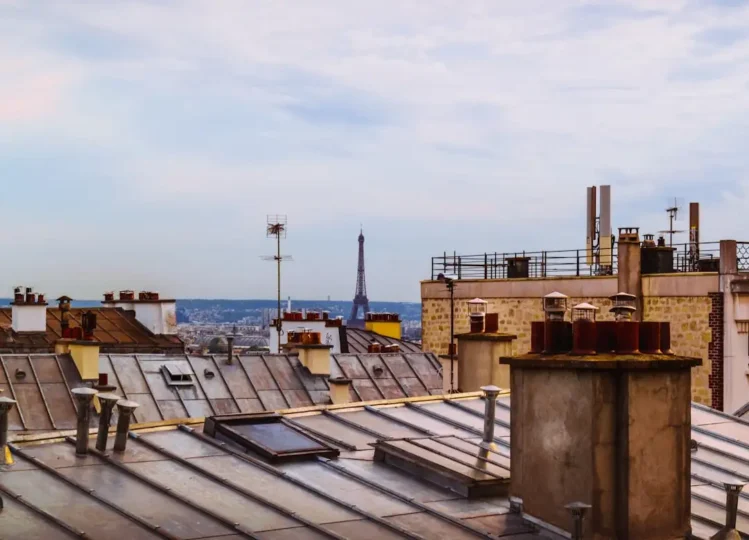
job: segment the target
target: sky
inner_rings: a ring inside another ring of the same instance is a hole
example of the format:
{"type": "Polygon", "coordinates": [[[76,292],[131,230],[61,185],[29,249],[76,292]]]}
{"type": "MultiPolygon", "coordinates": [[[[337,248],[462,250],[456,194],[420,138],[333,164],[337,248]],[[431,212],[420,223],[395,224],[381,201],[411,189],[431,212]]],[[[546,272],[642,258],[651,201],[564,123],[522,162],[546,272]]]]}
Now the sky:
{"type": "Polygon", "coordinates": [[[9,296],[14,285],[31,285],[49,294],[94,299],[106,290],[149,289],[180,298],[272,298],[275,294],[275,266],[262,259],[276,248],[264,233],[267,214],[287,214],[288,233],[281,250],[294,258],[283,266],[283,295],[301,299],[352,299],[355,287],[359,228],[364,231],[369,300],[418,301],[419,281],[430,276],[430,258],[445,252],[474,253],[585,247],[585,186],[611,184],[613,226],[639,226],[644,233],[667,228],[666,206],[674,197],[701,202],[701,240],[749,239],[749,3],[742,0],[595,0],[526,0],[522,2],[427,0],[350,1],[166,0],[149,2],[0,0],[0,270],[0,296],[9,296]]]}

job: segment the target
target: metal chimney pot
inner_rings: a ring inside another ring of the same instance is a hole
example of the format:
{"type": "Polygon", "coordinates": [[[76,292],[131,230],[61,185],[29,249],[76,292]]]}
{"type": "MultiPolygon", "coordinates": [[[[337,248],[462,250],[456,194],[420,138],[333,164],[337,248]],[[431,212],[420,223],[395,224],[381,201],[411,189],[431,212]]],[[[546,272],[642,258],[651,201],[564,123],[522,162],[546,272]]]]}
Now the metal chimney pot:
{"type": "Polygon", "coordinates": [[[114,451],[119,452],[125,451],[128,437],[131,416],[134,409],[138,407],[138,403],[128,400],[121,400],[116,403],[119,415],[114,446],[114,451]]]}
{"type": "Polygon", "coordinates": [[[228,352],[227,360],[227,364],[232,364],[233,360],[234,352],[234,344],[235,336],[233,335],[228,335],[227,338],[227,354],[228,352]]]}
{"type": "Polygon", "coordinates": [[[484,420],[483,439],[480,446],[485,449],[491,449],[494,444],[494,433],[496,409],[496,400],[501,389],[495,386],[494,385],[480,387],[485,395],[485,411],[484,420]]]}
{"type": "Polygon", "coordinates": [[[108,432],[111,422],[112,413],[115,405],[121,398],[115,394],[109,393],[102,393],[97,395],[101,405],[101,412],[97,437],[96,446],[97,450],[104,452],[106,451],[108,432]]]}
{"type": "Polygon", "coordinates": [[[726,492],[726,525],[710,539],[726,539],[740,536],[735,531],[736,529],[738,505],[740,494],[746,484],[743,483],[724,483],[724,487],[726,492]]]}
{"type": "Polygon", "coordinates": [[[85,387],[71,389],[77,401],[77,423],[76,446],[76,454],[80,456],[84,456],[88,454],[89,432],[89,428],[91,412],[91,406],[93,398],[98,392],[96,389],[85,387]]]}
{"type": "Polygon", "coordinates": [[[573,522],[572,540],[583,540],[583,522],[586,511],[591,508],[591,505],[580,502],[574,502],[565,506],[572,518],[573,522]]]}

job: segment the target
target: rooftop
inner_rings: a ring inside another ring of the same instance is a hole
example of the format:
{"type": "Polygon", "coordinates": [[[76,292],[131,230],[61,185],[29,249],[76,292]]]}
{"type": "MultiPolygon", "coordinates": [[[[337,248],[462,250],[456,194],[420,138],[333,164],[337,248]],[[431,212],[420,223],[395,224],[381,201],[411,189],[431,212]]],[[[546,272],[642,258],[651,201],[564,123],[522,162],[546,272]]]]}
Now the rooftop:
{"type": "MultiPolygon", "coordinates": [[[[138,402],[140,406],[134,413],[135,421],[140,423],[182,418],[201,418],[206,416],[239,413],[249,413],[330,404],[329,377],[311,375],[294,355],[235,355],[233,364],[228,364],[226,356],[102,354],[99,359],[99,371],[106,374],[113,391],[125,398],[138,402]],[[188,376],[187,384],[170,384],[163,370],[164,365],[188,376]]],[[[0,355],[0,395],[15,399],[18,403],[9,416],[10,431],[46,431],[72,429],[76,423],[76,411],[70,390],[84,384],[70,355],[0,355]]],[[[332,355],[331,377],[351,379],[350,400],[356,402],[441,394],[442,386],[439,363],[432,353],[393,353],[387,354],[332,355]]],[[[94,417],[91,421],[93,426],[99,420],[94,417]]]]}
{"type": "MultiPolygon", "coordinates": [[[[3,533],[22,538],[66,538],[84,533],[93,539],[110,535],[131,538],[256,538],[269,539],[306,538],[533,538],[541,532],[509,505],[504,495],[469,497],[426,480],[405,468],[374,460],[373,444],[380,440],[384,446],[418,456],[425,463],[478,481],[507,478],[510,470],[510,394],[499,396],[495,426],[495,449],[482,458],[479,453],[485,403],[477,393],[452,396],[412,398],[375,403],[283,410],[283,421],[339,450],[338,458],[318,457],[272,464],[259,455],[226,440],[205,435],[202,420],[187,421],[178,426],[166,421],[147,428],[133,428],[125,453],[98,454],[93,448],[87,457],[76,457],[72,439],[37,440],[32,446],[17,439],[12,448],[15,464],[0,470],[0,494],[4,498],[3,533]]],[[[693,437],[696,444],[691,467],[693,533],[700,539],[714,535],[725,520],[723,481],[749,481],[749,423],[698,405],[692,405],[693,437]]],[[[740,495],[738,529],[749,535],[749,495],[740,495]]],[[[544,531],[545,538],[557,538],[553,533],[544,531]]]]}
{"type": "MultiPolygon", "coordinates": [[[[82,327],[81,316],[89,310],[96,315],[97,326],[94,332],[94,340],[100,343],[102,352],[178,353],[184,351],[184,344],[176,335],[154,334],[136,319],[134,312],[112,307],[101,307],[97,308],[70,308],[70,327],[82,327]]],[[[12,309],[6,307],[0,309],[0,352],[13,353],[49,353],[54,352],[56,342],[63,337],[60,321],[60,310],[56,308],[46,308],[46,331],[35,333],[17,333],[12,330],[12,309]]]]}

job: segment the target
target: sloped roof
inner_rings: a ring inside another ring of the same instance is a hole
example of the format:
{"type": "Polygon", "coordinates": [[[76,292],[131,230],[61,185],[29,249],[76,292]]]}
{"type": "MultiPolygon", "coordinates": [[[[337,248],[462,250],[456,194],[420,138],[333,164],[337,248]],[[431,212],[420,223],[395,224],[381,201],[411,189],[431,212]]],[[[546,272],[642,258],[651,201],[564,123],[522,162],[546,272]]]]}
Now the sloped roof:
{"type": "MultiPolygon", "coordinates": [[[[221,539],[259,538],[264,540],[321,539],[484,539],[531,540],[540,534],[518,514],[510,513],[507,497],[470,499],[373,460],[373,452],[366,442],[375,440],[373,432],[387,432],[389,436],[420,435],[425,428],[410,427],[399,418],[404,414],[420,415],[420,404],[405,405],[401,402],[384,407],[332,408],[324,413],[285,415],[294,422],[317,429],[323,421],[337,437],[344,439],[337,459],[314,458],[300,462],[270,464],[257,455],[203,434],[200,425],[161,428],[134,432],[123,454],[100,454],[93,449],[86,458],[76,457],[72,441],[12,447],[16,464],[0,472],[0,495],[4,497],[3,534],[12,537],[56,539],[72,537],[70,531],[93,538],[160,538],[221,539]]],[[[466,453],[444,458],[445,463],[464,468],[460,461],[471,458],[480,448],[452,426],[423,415],[424,425],[447,434],[466,445],[466,453]]],[[[497,462],[507,463],[504,451],[495,455],[497,462]]],[[[544,539],[559,539],[553,533],[544,531],[544,539]]]]}
{"type": "Polygon", "coordinates": [[[72,358],[67,355],[0,355],[0,396],[9,397],[17,401],[17,406],[12,409],[9,415],[9,431],[45,431],[73,429],[76,425],[76,408],[70,389],[83,385],[72,358]]]}
{"type": "MultiPolygon", "coordinates": [[[[311,434],[321,434],[341,452],[337,459],[316,458],[273,466],[258,456],[203,434],[201,421],[135,431],[124,454],[107,457],[92,451],[87,458],[76,458],[72,441],[11,447],[17,463],[0,471],[0,496],[4,497],[3,532],[11,537],[67,538],[69,529],[97,537],[159,538],[159,531],[177,538],[259,538],[277,540],[301,538],[481,538],[532,539],[537,533],[519,515],[511,513],[506,497],[467,499],[396,468],[374,461],[371,444],[378,440],[420,446],[425,460],[439,459],[444,467],[470,468],[475,460],[483,424],[484,400],[474,393],[445,397],[429,397],[285,411],[283,418],[311,434]]],[[[692,529],[697,538],[710,538],[725,522],[723,481],[749,481],[749,423],[694,403],[692,407],[693,436],[698,448],[691,453],[692,529]]],[[[499,397],[495,425],[496,449],[489,452],[489,471],[510,471],[510,395],[499,397]]],[[[741,496],[737,529],[749,536],[749,524],[745,511],[746,495],[741,496]]],[[[558,538],[545,530],[544,538],[558,538]]]]}
{"type": "MultiPolygon", "coordinates": [[[[140,404],[135,413],[137,422],[150,422],[179,418],[199,418],[212,415],[259,412],[328,404],[330,400],[328,377],[311,375],[301,364],[297,356],[270,354],[265,355],[253,354],[235,356],[233,364],[227,364],[225,356],[215,355],[204,356],[192,355],[124,355],[112,354],[100,356],[100,372],[108,374],[109,384],[117,386],[117,393],[140,404]],[[195,376],[195,384],[188,387],[169,387],[160,369],[165,364],[175,365],[195,376]]],[[[351,400],[355,402],[372,400],[393,399],[442,393],[442,382],[438,360],[433,354],[417,353],[390,353],[386,354],[333,355],[331,378],[351,378],[351,400]]]]}
{"type": "Polygon", "coordinates": [[[410,342],[385,336],[368,330],[346,326],[345,329],[349,353],[367,353],[369,344],[374,340],[382,345],[399,345],[401,352],[421,353],[421,349],[418,345],[410,342]]]}
{"type": "MultiPolygon", "coordinates": [[[[83,313],[90,311],[97,315],[97,327],[94,333],[95,340],[100,342],[102,352],[148,352],[152,353],[167,352],[182,352],[185,346],[177,335],[158,335],[153,333],[135,319],[134,312],[116,308],[98,307],[100,308],[70,308],[70,327],[80,327],[83,313]]],[[[47,328],[45,333],[17,333],[12,331],[12,308],[0,308],[0,352],[17,353],[25,353],[54,352],[55,342],[62,337],[60,322],[60,310],[56,308],[47,308],[47,328]]]]}

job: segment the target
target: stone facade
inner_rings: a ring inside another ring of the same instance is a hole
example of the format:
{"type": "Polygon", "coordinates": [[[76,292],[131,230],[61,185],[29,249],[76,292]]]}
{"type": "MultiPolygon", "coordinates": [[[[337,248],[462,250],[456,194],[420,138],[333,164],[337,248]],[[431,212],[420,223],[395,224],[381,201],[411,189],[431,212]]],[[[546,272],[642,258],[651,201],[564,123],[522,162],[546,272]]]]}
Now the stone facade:
{"type": "MultiPolygon", "coordinates": [[[[711,314],[713,310],[713,300],[706,296],[693,296],[644,297],[644,321],[671,321],[672,347],[675,354],[702,358],[703,366],[692,369],[692,386],[693,400],[714,407],[710,381],[712,370],[712,356],[709,351],[713,337],[711,330],[711,314]]],[[[491,298],[481,297],[488,301],[487,312],[499,313],[499,332],[516,334],[518,339],[513,343],[513,354],[524,354],[530,350],[530,322],[543,320],[542,298],[491,298]]],[[[450,299],[438,298],[424,298],[422,302],[422,328],[423,350],[440,354],[447,354],[450,337],[450,299]]],[[[607,297],[580,297],[568,299],[569,308],[581,302],[588,302],[599,307],[598,320],[614,320],[610,312],[611,302],[607,297]]],[[[455,298],[455,334],[469,332],[468,300],[455,298]]]]}

